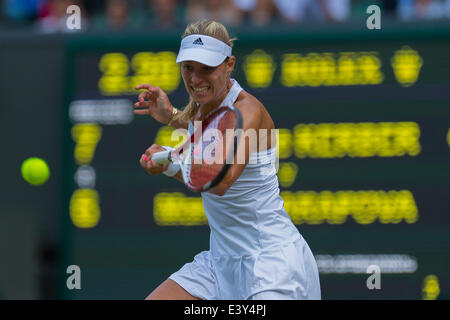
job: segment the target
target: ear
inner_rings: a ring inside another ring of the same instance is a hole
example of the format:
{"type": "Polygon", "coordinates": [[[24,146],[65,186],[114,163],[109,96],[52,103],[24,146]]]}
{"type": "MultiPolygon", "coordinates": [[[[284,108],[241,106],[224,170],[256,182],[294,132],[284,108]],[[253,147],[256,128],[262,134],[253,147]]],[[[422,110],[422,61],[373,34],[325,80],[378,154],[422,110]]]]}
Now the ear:
{"type": "Polygon", "coordinates": [[[230,56],[228,60],[226,65],[227,67],[227,72],[229,75],[233,71],[235,64],[236,60],[235,56],[230,56]]]}

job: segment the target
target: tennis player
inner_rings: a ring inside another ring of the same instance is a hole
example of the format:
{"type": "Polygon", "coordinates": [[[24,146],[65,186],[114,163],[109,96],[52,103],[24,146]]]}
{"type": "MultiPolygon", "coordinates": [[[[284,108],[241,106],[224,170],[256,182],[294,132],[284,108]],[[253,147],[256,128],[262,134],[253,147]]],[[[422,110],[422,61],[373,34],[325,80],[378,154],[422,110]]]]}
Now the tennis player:
{"type": "MultiPolygon", "coordinates": [[[[276,146],[268,133],[266,150],[252,151],[249,141],[245,143],[245,163],[233,163],[225,179],[212,190],[201,194],[205,211],[211,231],[210,238],[210,249],[197,254],[192,262],[186,264],[178,271],[172,274],[149,295],[146,299],[165,299],[260,300],[321,299],[319,276],[315,259],[308,245],[285,211],[279,188],[274,161],[276,146]]],[[[161,123],[193,132],[193,122],[201,119],[213,110],[221,106],[234,106],[241,111],[243,119],[243,130],[254,130],[258,133],[273,130],[274,124],[264,105],[253,96],[242,89],[238,82],[230,77],[237,59],[232,55],[233,41],[222,24],[208,19],[189,24],[184,33],[176,62],[181,64],[181,71],[185,86],[190,98],[189,104],[181,111],[172,106],[167,96],[160,88],[145,84],[135,87],[147,90],[139,94],[135,114],[148,114],[161,123]]],[[[164,146],[152,145],[140,159],[141,166],[150,174],[165,174],[181,180],[180,173],[169,165],[160,165],[150,159],[153,153],[166,150],[164,146]]]]}

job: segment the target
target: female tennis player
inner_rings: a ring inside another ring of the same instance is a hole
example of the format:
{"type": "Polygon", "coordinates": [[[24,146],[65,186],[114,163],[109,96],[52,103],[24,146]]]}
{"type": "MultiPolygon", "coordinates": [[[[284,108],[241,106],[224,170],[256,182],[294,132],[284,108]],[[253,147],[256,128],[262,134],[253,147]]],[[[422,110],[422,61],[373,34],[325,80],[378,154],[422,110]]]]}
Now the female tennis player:
{"type": "MultiPolygon", "coordinates": [[[[147,299],[170,300],[176,299],[239,300],[266,300],[321,299],[319,276],[315,259],[308,245],[292,222],[286,211],[281,197],[273,159],[276,155],[276,146],[268,133],[266,150],[253,152],[249,142],[245,142],[245,163],[233,163],[224,178],[215,188],[201,194],[205,211],[211,231],[210,238],[210,249],[197,254],[192,262],[186,264],[150,293],[147,299]],[[268,166],[272,166],[270,170],[260,170],[268,166]]],[[[160,88],[148,84],[138,85],[136,89],[147,89],[139,94],[135,114],[149,114],[160,123],[178,128],[188,129],[192,133],[194,121],[201,120],[212,111],[222,106],[235,106],[242,115],[244,132],[254,130],[258,133],[274,130],[274,123],[262,103],[241,88],[237,81],[229,77],[237,60],[232,54],[233,41],[222,24],[208,19],[189,24],[184,33],[176,62],[181,64],[181,72],[190,101],[183,111],[174,108],[166,95],[160,88]]],[[[162,165],[150,159],[154,153],[168,149],[164,146],[152,145],[140,159],[141,166],[150,174],[165,174],[182,180],[178,169],[167,164],[162,165]]]]}

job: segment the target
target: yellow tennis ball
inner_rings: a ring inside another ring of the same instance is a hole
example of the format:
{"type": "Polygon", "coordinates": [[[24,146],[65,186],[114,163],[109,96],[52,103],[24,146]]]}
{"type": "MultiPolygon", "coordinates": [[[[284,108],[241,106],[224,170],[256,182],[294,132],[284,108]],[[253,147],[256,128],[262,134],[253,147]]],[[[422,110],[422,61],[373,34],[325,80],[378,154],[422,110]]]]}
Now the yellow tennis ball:
{"type": "Polygon", "coordinates": [[[31,157],[33,158],[29,158],[22,163],[21,169],[22,177],[29,183],[35,186],[41,185],[45,183],[48,179],[50,175],[50,171],[48,165],[43,159],[35,157],[31,157]]]}

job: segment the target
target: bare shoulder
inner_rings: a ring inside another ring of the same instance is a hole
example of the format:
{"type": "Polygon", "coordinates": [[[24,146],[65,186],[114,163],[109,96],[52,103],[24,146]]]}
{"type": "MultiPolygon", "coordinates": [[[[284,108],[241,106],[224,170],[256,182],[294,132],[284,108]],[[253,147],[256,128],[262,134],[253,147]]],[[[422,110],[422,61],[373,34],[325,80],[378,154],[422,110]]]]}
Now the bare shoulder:
{"type": "Polygon", "coordinates": [[[262,103],[255,97],[247,92],[243,90],[242,90],[239,95],[235,103],[235,106],[242,111],[244,111],[261,112],[264,107],[262,103]]]}
{"type": "Polygon", "coordinates": [[[260,128],[269,128],[273,127],[273,122],[267,110],[263,104],[254,96],[243,90],[242,90],[237,99],[235,103],[235,107],[239,109],[243,115],[244,119],[250,117],[255,125],[260,128]]]}

